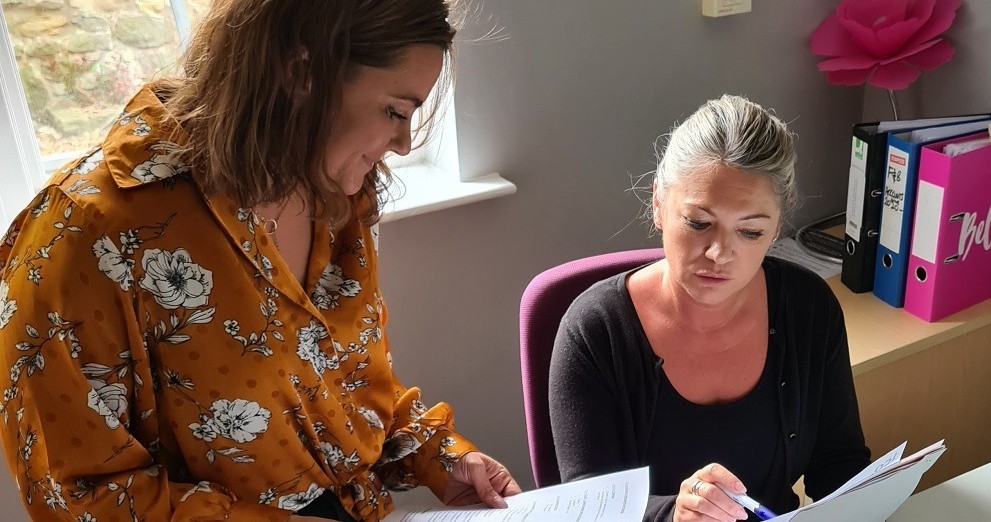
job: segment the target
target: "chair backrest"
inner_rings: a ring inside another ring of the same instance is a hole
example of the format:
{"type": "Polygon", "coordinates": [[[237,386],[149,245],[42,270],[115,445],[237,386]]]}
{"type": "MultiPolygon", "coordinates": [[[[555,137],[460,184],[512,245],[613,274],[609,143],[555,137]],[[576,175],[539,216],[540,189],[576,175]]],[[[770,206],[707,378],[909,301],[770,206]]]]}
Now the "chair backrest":
{"type": "Polygon", "coordinates": [[[522,296],[520,310],[520,346],[524,404],[532,469],[537,488],[561,483],[550,423],[548,392],[549,369],[554,340],[562,317],[575,298],[596,282],[622,272],[664,258],[663,249],[642,249],[600,255],[572,261],[547,270],[535,277],[528,285],[522,296]]]}

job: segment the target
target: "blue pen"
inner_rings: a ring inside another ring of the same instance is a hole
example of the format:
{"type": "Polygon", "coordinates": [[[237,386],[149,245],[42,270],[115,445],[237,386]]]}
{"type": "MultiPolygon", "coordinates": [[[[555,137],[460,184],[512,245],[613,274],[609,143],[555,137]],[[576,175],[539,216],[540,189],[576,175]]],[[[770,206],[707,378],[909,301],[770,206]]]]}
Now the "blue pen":
{"type": "Polygon", "coordinates": [[[763,506],[747,495],[734,493],[717,484],[718,487],[732,499],[740,505],[756,514],[761,520],[769,520],[776,517],[777,515],[767,508],[763,506]]]}

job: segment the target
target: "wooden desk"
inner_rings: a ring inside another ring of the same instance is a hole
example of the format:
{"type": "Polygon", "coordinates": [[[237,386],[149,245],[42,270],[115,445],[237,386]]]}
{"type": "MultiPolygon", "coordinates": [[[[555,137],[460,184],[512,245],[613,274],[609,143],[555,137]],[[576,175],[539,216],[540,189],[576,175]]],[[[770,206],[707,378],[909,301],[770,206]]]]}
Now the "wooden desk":
{"type": "Polygon", "coordinates": [[[987,442],[991,431],[991,301],[986,301],[935,323],[927,323],[900,309],[893,308],[875,297],[872,293],[854,294],[836,276],[827,280],[843,307],[850,348],[852,366],[866,440],[876,458],[908,439],[906,455],[945,437],[948,450],[922,478],[918,491],[947,480],[991,461],[991,445],[987,442]]]}
{"type": "Polygon", "coordinates": [[[889,518],[887,522],[975,521],[984,521],[991,520],[991,463],[912,496],[889,518]]]}

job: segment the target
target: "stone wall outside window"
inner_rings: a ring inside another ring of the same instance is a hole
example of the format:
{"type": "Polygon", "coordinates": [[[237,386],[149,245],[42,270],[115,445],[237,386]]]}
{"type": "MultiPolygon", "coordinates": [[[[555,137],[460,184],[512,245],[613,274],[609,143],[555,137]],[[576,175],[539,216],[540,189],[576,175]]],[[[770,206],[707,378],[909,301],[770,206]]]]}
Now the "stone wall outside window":
{"type": "MultiPolygon", "coordinates": [[[[14,47],[15,56],[43,157],[55,154],[87,150],[101,140],[110,121],[118,116],[124,104],[143,83],[159,74],[173,72],[179,56],[179,38],[169,0],[0,0],[14,47]]],[[[185,0],[193,24],[208,10],[210,0],[185,0]]]]}

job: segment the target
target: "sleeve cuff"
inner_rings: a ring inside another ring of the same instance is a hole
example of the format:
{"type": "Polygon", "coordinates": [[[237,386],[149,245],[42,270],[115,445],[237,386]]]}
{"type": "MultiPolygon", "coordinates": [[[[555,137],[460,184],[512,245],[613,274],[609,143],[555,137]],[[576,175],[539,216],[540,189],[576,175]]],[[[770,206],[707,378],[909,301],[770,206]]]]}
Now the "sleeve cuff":
{"type": "Polygon", "coordinates": [[[439,500],[443,501],[443,494],[454,465],[464,454],[478,450],[476,446],[462,436],[452,431],[440,430],[418,449],[415,460],[415,472],[421,484],[427,486],[439,500]]]}

